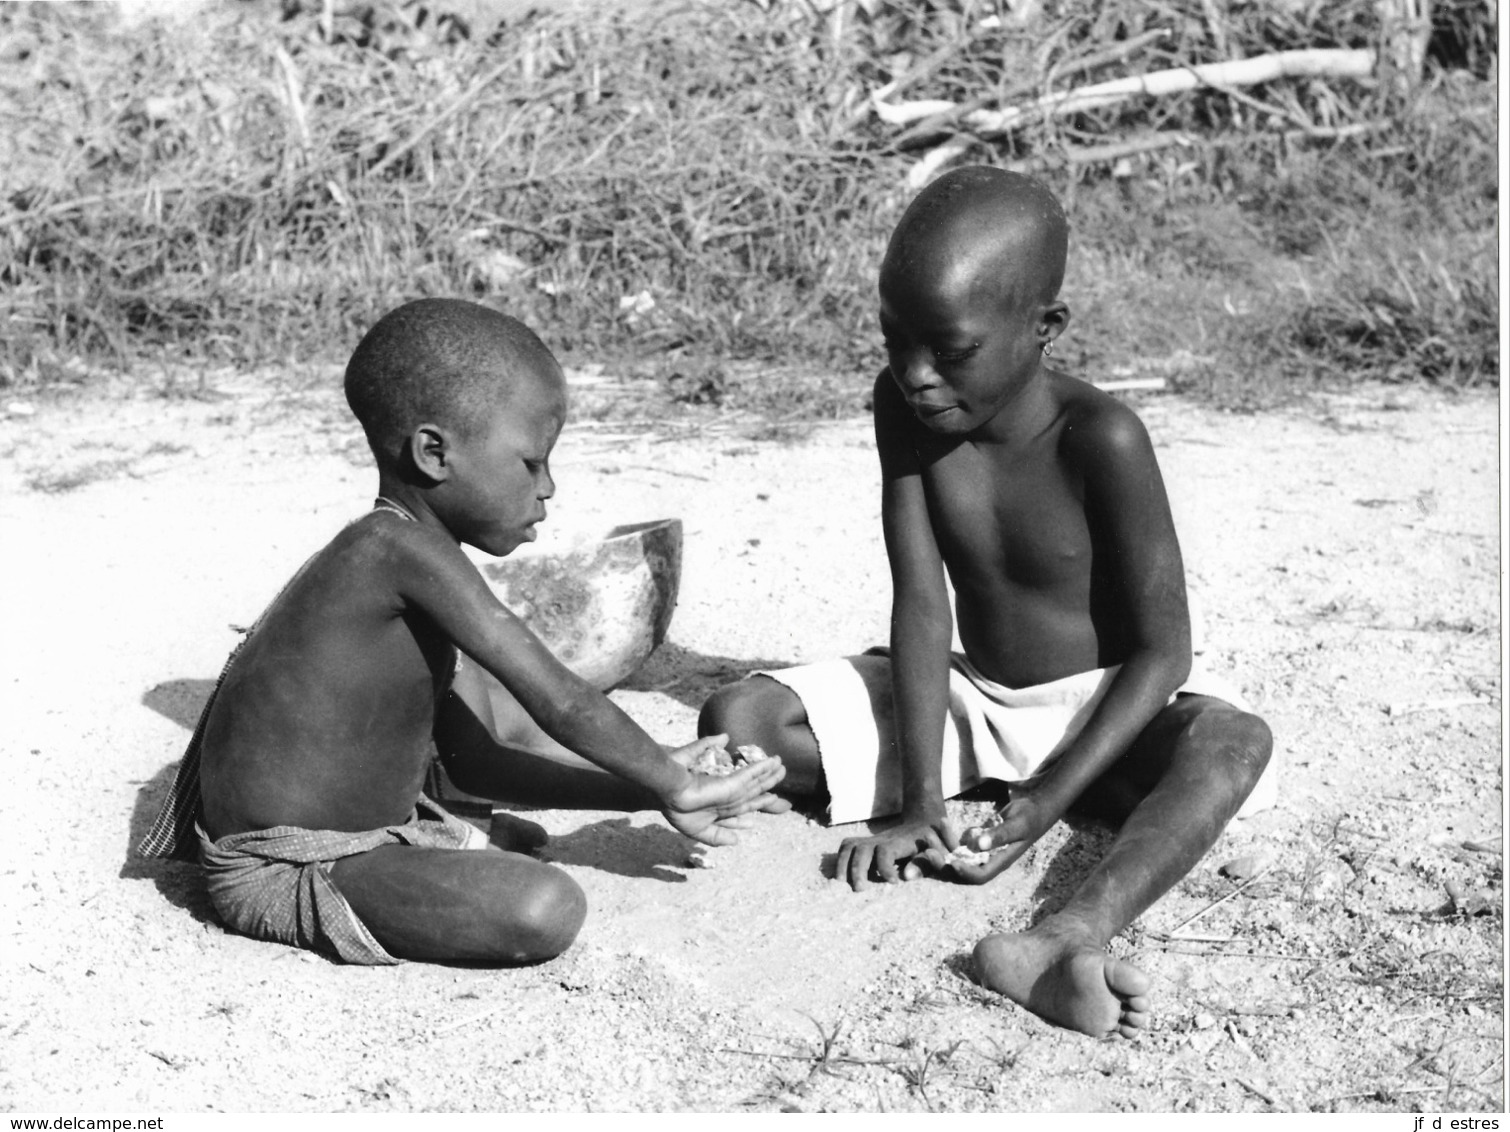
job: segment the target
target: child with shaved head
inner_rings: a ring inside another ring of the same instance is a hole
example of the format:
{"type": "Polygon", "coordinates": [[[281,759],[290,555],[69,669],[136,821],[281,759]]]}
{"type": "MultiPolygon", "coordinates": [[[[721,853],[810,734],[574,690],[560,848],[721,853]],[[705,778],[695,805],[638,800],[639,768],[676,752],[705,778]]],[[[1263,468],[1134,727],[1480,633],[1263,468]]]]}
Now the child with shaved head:
{"type": "Polygon", "coordinates": [[[787,764],[786,792],[826,795],[835,823],[901,814],[881,832],[842,841],[837,874],[856,888],[920,876],[920,865],[966,883],[983,883],[1006,869],[1071,808],[1122,822],[1115,842],[1068,903],[1025,933],[988,935],[974,949],[980,981],[1051,1021],[1089,1034],[1134,1036],[1147,1022],[1149,979],[1138,967],[1105,954],[1108,942],[1194,866],[1248,799],[1261,806],[1268,789],[1254,793],[1272,749],[1268,729],[1227,685],[1195,667],[1181,555],[1155,456],[1144,426],[1127,406],[1044,362],[1070,318],[1058,295],[1067,255],[1067,219],[1052,193],[1028,176],[970,167],[941,177],[916,197],[891,238],[880,272],[880,318],[888,361],[874,385],[874,419],[881,466],[883,527],[893,584],[890,650],[766,674],[720,689],[705,706],[699,728],[763,746],[787,764]],[[988,779],[1010,784],[998,822],[963,847],[946,816],[944,800],[988,779]],[[956,592],[952,619],[945,576],[956,592]],[[950,652],[955,624],[963,651],[950,652]]]}
{"type": "Polygon", "coordinates": [[[325,951],[352,963],[384,964],[413,959],[519,963],[554,957],[572,942],[585,917],[585,896],[565,873],[518,850],[538,847],[544,832],[526,822],[509,827],[521,836],[501,847],[421,794],[434,740],[458,786],[505,800],[566,807],[660,809],[674,828],[706,844],[730,844],[743,813],[788,806],[768,792],[783,773],[773,758],[723,778],[692,773],[687,765],[721,737],[668,754],[606,697],[565,668],[494,595],[460,544],[502,557],[533,538],[555,488],[547,463],[567,413],[564,375],[545,345],[521,323],[490,309],[459,301],[421,300],[388,313],[365,335],[346,368],[346,393],[376,459],[380,493],[372,511],[345,528],[292,578],[233,655],[200,721],[169,800],[142,851],[202,859],[211,901],[228,925],[253,936],[325,951]],[[529,720],[530,747],[496,743],[492,701],[502,698],[529,720]],[[478,668],[498,681],[488,693],[478,668]]]}

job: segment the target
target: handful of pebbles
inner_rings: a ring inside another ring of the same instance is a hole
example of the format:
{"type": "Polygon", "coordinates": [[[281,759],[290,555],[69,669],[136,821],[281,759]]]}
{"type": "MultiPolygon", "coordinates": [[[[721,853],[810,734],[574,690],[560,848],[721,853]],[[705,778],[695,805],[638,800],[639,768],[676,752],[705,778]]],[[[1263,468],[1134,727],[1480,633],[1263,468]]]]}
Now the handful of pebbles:
{"type": "Polygon", "coordinates": [[[949,863],[976,866],[984,865],[990,860],[991,852],[977,848],[986,830],[981,827],[969,827],[963,833],[958,846],[950,852],[949,863]]]}
{"type": "MultiPolygon", "coordinates": [[[[746,744],[734,747],[732,751],[724,748],[710,748],[699,754],[688,767],[692,772],[725,778],[746,766],[768,759],[769,755],[758,745],[746,744]]],[[[687,867],[710,869],[715,867],[710,847],[699,845],[692,848],[688,856],[687,867]]]]}
{"type": "Polygon", "coordinates": [[[732,751],[724,748],[712,748],[705,750],[690,764],[689,769],[696,773],[720,777],[728,776],[748,765],[763,761],[770,757],[760,746],[752,744],[745,744],[734,747],[732,751]]]}

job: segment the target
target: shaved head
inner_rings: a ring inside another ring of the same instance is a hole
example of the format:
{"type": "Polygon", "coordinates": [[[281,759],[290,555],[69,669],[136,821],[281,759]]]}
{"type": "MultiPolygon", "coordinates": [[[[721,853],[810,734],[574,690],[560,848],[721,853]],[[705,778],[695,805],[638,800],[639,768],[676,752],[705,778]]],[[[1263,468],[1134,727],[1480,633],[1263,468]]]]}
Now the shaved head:
{"type": "Polygon", "coordinates": [[[1054,301],[1064,276],[1068,232],[1067,218],[1053,192],[1033,178],[992,167],[968,167],[951,171],[928,185],[909,206],[891,237],[881,271],[881,286],[918,286],[968,292],[990,287],[1011,303],[1054,301]]]}
{"type": "Polygon", "coordinates": [[[425,299],[403,305],[381,318],[360,341],[346,368],[344,385],[347,402],[362,425],[379,463],[392,458],[416,426],[427,422],[469,433],[487,414],[527,385],[559,387],[564,412],[564,386],[558,363],[543,342],[524,323],[485,306],[459,300],[425,299]]]}

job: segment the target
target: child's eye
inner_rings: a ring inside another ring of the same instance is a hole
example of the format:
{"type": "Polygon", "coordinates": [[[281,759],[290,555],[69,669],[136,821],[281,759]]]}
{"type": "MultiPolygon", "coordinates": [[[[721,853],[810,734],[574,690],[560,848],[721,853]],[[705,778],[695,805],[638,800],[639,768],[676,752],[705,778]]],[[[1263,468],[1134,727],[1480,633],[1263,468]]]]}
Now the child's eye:
{"type": "Polygon", "coordinates": [[[935,350],[935,356],[937,360],[948,363],[955,363],[964,361],[977,352],[979,344],[974,344],[961,350],[935,350]]]}

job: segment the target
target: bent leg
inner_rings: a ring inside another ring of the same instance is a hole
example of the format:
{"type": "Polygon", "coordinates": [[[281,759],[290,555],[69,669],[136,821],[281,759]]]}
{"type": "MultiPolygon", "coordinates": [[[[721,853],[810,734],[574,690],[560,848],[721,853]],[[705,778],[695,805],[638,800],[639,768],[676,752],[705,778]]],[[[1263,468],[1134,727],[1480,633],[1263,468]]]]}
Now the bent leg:
{"type": "Polygon", "coordinates": [[[788,687],[766,676],[756,675],[717,689],[703,705],[698,722],[698,736],[728,734],[731,746],[757,744],[770,755],[780,758],[787,774],[776,792],[788,796],[811,797],[824,794],[820,754],[801,699],[788,687]]]}
{"type": "Polygon", "coordinates": [[[575,938],[586,916],[586,899],[579,886],[560,869],[514,853],[423,848],[392,844],[339,860],[330,867],[331,879],[357,916],[388,953],[400,958],[521,964],[550,959],[564,951],[575,938]]]}
{"type": "MultiPolygon", "coordinates": [[[[825,800],[830,796],[818,744],[801,696],[780,681],[764,675],[756,675],[716,690],[704,705],[698,721],[698,735],[728,734],[732,745],[755,744],[782,760],[787,775],[776,792],[792,797],[825,800]]],[[[881,748],[877,757],[883,762],[895,759],[890,657],[868,654],[845,658],[860,679],[867,702],[856,700],[854,710],[869,712],[881,748]]]]}
{"type": "Polygon", "coordinates": [[[1129,750],[1082,798],[1082,809],[1104,816],[1127,818],[1107,854],[1063,908],[1026,932],[986,936],[975,948],[975,966],[982,983],[1057,1024],[1101,1037],[1119,1032],[1130,1037],[1146,1024],[1148,979],[1138,968],[1104,954],[1107,943],[1190,871],[1212,845],[1258,781],[1273,748],[1269,730],[1261,719],[1210,697],[1182,696],[1159,713],[1129,750]]]}

